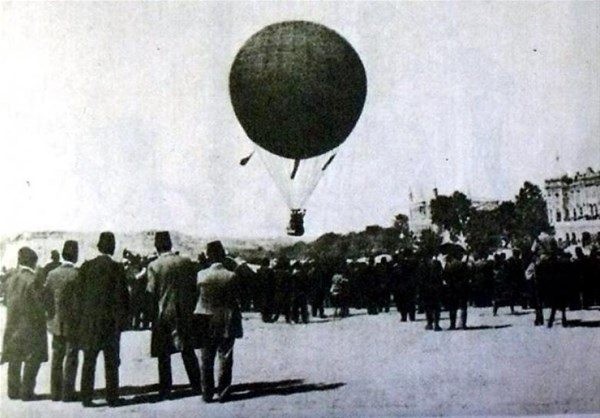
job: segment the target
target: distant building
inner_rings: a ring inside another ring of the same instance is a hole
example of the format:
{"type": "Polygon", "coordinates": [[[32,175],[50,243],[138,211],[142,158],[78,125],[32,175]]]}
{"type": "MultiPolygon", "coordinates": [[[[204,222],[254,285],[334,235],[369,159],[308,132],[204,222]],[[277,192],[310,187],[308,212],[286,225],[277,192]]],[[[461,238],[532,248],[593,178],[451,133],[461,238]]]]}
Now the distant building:
{"type": "MultiPolygon", "coordinates": [[[[431,199],[415,199],[411,191],[409,194],[409,228],[411,232],[417,236],[419,236],[422,231],[428,229],[437,230],[437,226],[433,224],[432,219],[430,201],[438,196],[438,189],[434,187],[431,199]]],[[[500,205],[500,201],[496,200],[476,199],[471,198],[471,207],[481,211],[488,211],[496,209],[500,205]]]]}
{"type": "Polygon", "coordinates": [[[546,199],[549,223],[555,228],[555,234],[557,238],[568,244],[581,244],[585,234],[594,239],[600,232],[600,173],[590,168],[584,173],[577,173],[572,177],[565,175],[559,178],[548,179],[545,181],[546,199]]]}

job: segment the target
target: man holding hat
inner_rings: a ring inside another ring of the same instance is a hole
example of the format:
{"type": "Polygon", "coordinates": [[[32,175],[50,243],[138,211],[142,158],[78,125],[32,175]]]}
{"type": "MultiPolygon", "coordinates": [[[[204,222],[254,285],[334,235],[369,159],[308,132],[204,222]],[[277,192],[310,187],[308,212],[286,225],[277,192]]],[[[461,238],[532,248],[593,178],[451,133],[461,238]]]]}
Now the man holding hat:
{"type": "Polygon", "coordinates": [[[78,362],[77,333],[78,321],[80,315],[78,302],[79,270],[74,265],[78,259],[78,242],[69,240],[64,243],[62,255],[64,261],[62,265],[50,271],[47,277],[45,288],[48,301],[49,313],[48,328],[52,336],[51,387],[51,400],[56,401],[75,401],[75,381],[77,372],[78,362]]]}
{"type": "Polygon", "coordinates": [[[92,406],[94,379],[97,358],[100,351],[104,354],[106,389],[106,398],[109,405],[113,406],[118,403],[119,373],[118,375],[120,334],[125,328],[129,310],[129,297],[126,285],[125,271],[122,265],[111,258],[115,249],[115,238],[113,232],[101,232],[97,248],[101,254],[96,258],[84,262],[80,269],[81,278],[79,340],[80,347],[84,352],[84,358],[81,383],[82,402],[84,406],[92,406]]]}
{"type": "Polygon", "coordinates": [[[28,247],[22,247],[18,252],[18,269],[8,280],[6,291],[7,307],[6,324],[3,341],[1,364],[8,362],[8,398],[13,399],[19,399],[26,401],[33,399],[36,379],[41,363],[48,360],[44,302],[43,297],[43,289],[39,286],[38,274],[35,270],[38,258],[37,254],[28,247]]]}
{"type": "Polygon", "coordinates": [[[199,297],[194,314],[206,316],[208,325],[206,340],[201,349],[202,389],[202,395],[205,402],[211,402],[215,390],[214,383],[214,362],[217,355],[220,363],[217,389],[218,399],[221,403],[227,399],[232,379],[233,351],[235,338],[241,338],[243,334],[239,301],[239,293],[236,274],[225,267],[226,253],[220,241],[214,241],[207,244],[207,255],[210,267],[199,272],[197,278],[197,284],[199,291],[199,297]]]}
{"type": "Polygon", "coordinates": [[[169,232],[163,231],[155,233],[155,248],[160,256],[148,265],[148,291],[153,297],[158,310],[157,318],[153,323],[151,343],[151,355],[158,358],[159,384],[159,393],[161,397],[167,397],[170,393],[172,386],[171,355],[177,352],[181,353],[185,368],[192,387],[196,391],[200,392],[200,368],[193,347],[191,324],[196,297],[195,278],[195,267],[190,259],[171,252],[172,244],[169,232]]]}

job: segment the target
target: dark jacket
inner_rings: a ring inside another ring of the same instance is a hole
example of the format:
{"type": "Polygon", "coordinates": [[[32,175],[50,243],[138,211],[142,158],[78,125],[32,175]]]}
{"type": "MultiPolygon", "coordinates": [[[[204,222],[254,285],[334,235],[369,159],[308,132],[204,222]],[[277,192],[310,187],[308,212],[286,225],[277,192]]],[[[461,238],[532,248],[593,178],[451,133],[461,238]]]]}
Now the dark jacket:
{"type": "Polygon", "coordinates": [[[80,269],[81,281],[81,287],[79,296],[81,311],[79,329],[79,341],[82,349],[102,349],[125,329],[129,307],[129,298],[123,266],[107,255],[101,255],[93,259],[84,262],[80,269]]]}
{"type": "Polygon", "coordinates": [[[182,351],[184,349],[191,346],[191,320],[196,300],[195,267],[189,258],[180,256],[171,252],[162,254],[148,265],[148,292],[153,295],[154,303],[158,309],[157,317],[153,324],[151,344],[151,355],[155,357],[182,351]]]}
{"type": "Polygon", "coordinates": [[[48,316],[48,331],[55,336],[63,336],[75,341],[78,333],[79,320],[80,316],[78,295],[80,291],[79,269],[70,264],[66,263],[61,266],[52,270],[48,275],[45,285],[45,293],[47,298],[48,316]]]}
{"type": "Polygon", "coordinates": [[[7,301],[6,324],[3,341],[1,364],[5,362],[44,362],[48,360],[47,343],[43,289],[39,286],[38,273],[27,267],[19,267],[17,271],[11,275],[7,282],[6,295],[7,301]]]}

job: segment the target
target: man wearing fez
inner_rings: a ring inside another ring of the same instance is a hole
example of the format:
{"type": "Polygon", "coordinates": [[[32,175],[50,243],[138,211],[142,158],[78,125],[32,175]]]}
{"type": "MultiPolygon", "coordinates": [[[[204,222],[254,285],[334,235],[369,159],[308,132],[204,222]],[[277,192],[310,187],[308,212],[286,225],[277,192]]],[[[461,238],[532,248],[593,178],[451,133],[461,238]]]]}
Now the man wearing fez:
{"type": "Polygon", "coordinates": [[[112,232],[101,232],[97,247],[101,255],[91,260],[84,262],[80,269],[81,285],[80,296],[80,309],[79,344],[84,353],[81,386],[82,402],[84,406],[92,406],[94,379],[97,358],[100,351],[104,354],[106,389],[106,398],[109,406],[115,406],[118,402],[119,373],[118,375],[120,332],[125,329],[129,307],[129,298],[123,265],[111,259],[115,249],[115,238],[112,232]]]}
{"type": "Polygon", "coordinates": [[[33,399],[36,379],[41,363],[48,360],[44,302],[43,295],[43,290],[39,285],[38,274],[35,270],[38,258],[37,254],[31,249],[23,246],[18,252],[18,267],[8,280],[6,291],[7,306],[6,323],[3,342],[1,364],[8,362],[8,398],[13,399],[20,399],[26,401],[33,399]]]}
{"type": "Polygon", "coordinates": [[[206,317],[208,324],[204,343],[201,349],[202,389],[202,395],[205,402],[211,402],[215,390],[214,383],[214,362],[217,355],[220,363],[217,389],[218,399],[221,403],[226,400],[232,380],[233,350],[235,338],[241,338],[243,334],[239,301],[239,294],[236,274],[226,268],[223,264],[226,258],[226,253],[220,241],[214,241],[207,244],[207,255],[210,267],[199,272],[197,278],[197,284],[199,291],[199,297],[194,313],[206,317]]]}
{"type": "Polygon", "coordinates": [[[155,248],[160,256],[148,265],[148,292],[153,295],[158,312],[157,318],[153,325],[151,343],[151,355],[158,358],[159,386],[159,393],[161,397],[169,396],[172,386],[171,355],[177,352],[181,353],[185,368],[192,387],[196,391],[200,392],[200,368],[194,350],[191,325],[193,312],[196,299],[195,276],[195,267],[190,259],[171,252],[172,244],[168,231],[156,232],[155,239],[155,248]]]}
{"type": "Polygon", "coordinates": [[[48,305],[48,328],[52,336],[51,385],[51,397],[53,401],[75,401],[75,382],[78,364],[77,332],[78,322],[81,313],[78,308],[78,301],[79,271],[74,265],[78,259],[78,242],[69,240],[65,242],[62,252],[63,262],[61,266],[51,270],[47,277],[45,289],[48,305]]]}

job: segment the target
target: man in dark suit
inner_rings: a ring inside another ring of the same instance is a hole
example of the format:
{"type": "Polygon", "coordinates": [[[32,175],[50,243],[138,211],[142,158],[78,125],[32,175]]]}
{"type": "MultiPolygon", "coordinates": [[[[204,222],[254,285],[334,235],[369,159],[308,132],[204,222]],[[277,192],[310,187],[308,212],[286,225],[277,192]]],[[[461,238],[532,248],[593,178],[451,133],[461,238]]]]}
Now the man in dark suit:
{"type": "Polygon", "coordinates": [[[236,274],[228,270],[223,264],[226,257],[225,251],[220,241],[214,241],[207,244],[207,255],[210,263],[210,267],[199,272],[197,278],[197,285],[199,289],[199,297],[194,313],[206,317],[208,325],[206,340],[201,350],[202,374],[202,394],[204,402],[211,402],[214,392],[214,362],[217,355],[220,363],[217,390],[219,402],[223,402],[227,399],[232,379],[233,351],[234,343],[236,338],[241,338],[243,334],[236,274]]]}
{"type": "Polygon", "coordinates": [[[192,388],[200,392],[200,369],[193,345],[191,323],[196,300],[195,267],[190,259],[171,252],[172,244],[169,233],[164,231],[155,233],[155,245],[159,257],[148,265],[148,290],[152,295],[158,310],[158,315],[153,324],[151,346],[151,355],[158,358],[159,384],[161,397],[169,396],[172,386],[171,355],[180,351],[192,388]]]}
{"type": "Polygon", "coordinates": [[[47,298],[49,315],[48,328],[52,336],[51,389],[51,397],[53,401],[75,401],[75,382],[78,364],[77,330],[80,313],[78,303],[79,270],[74,266],[78,258],[78,243],[74,241],[66,241],[63,248],[62,254],[64,262],[61,266],[54,269],[48,274],[45,286],[45,293],[47,298]]]}
{"type": "Polygon", "coordinates": [[[39,285],[38,274],[35,270],[38,258],[36,253],[28,247],[23,247],[18,252],[18,269],[8,279],[6,294],[7,303],[6,324],[3,341],[1,364],[8,362],[8,398],[13,399],[19,399],[27,401],[34,399],[34,390],[36,379],[41,363],[48,360],[44,302],[42,289],[39,285]]]}
{"type": "Polygon", "coordinates": [[[461,320],[459,326],[463,329],[467,328],[468,285],[468,278],[469,272],[466,264],[453,254],[449,253],[446,257],[446,263],[442,275],[443,280],[446,284],[446,306],[449,312],[450,325],[448,329],[452,330],[456,329],[457,310],[461,309],[461,320]]]}
{"type": "Polygon", "coordinates": [[[424,252],[421,256],[419,265],[416,271],[416,275],[419,285],[420,302],[421,306],[425,311],[427,323],[425,329],[429,330],[442,331],[439,325],[441,306],[441,297],[443,285],[442,282],[442,267],[440,261],[431,257],[430,253],[424,252]]]}
{"type": "Polygon", "coordinates": [[[101,350],[104,354],[106,389],[106,397],[108,404],[112,406],[118,403],[119,373],[118,375],[120,333],[125,328],[129,310],[129,298],[123,265],[111,259],[115,249],[115,239],[112,232],[102,232],[97,247],[101,254],[96,258],[84,262],[80,269],[81,281],[81,290],[79,295],[81,306],[79,333],[80,348],[84,350],[84,358],[81,383],[82,402],[84,406],[92,406],[94,379],[97,357],[101,350]]]}

